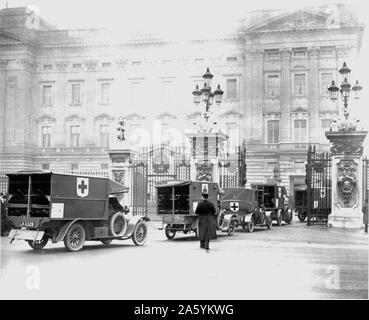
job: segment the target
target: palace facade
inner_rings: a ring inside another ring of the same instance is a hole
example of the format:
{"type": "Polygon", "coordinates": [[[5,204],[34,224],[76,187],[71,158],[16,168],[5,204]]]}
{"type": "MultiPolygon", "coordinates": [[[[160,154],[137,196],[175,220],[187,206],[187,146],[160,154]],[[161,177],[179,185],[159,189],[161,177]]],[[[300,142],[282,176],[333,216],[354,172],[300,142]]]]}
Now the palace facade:
{"type": "Polygon", "coordinates": [[[306,8],[290,12],[272,11],[258,11],[250,13],[244,21],[235,23],[233,33],[215,38],[183,40],[164,39],[158,35],[139,34],[124,36],[118,32],[97,29],[79,30],[59,30],[27,8],[7,8],[0,11],[0,172],[30,169],[39,169],[56,171],[81,170],[108,170],[108,156],[106,151],[116,137],[117,118],[122,115],[126,120],[126,137],[132,147],[138,148],[168,140],[172,145],[187,145],[185,131],[201,120],[204,106],[195,106],[192,101],[192,92],[197,84],[202,85],[202,75],[208,67],[214,76],[213,87],[219,83],[224,92],[223,104],[213,107],[216,122],[228,136],[228,147],[237,146],[245,140],[247,148],[247,178],[249,182],[263,182],[276,178],[292,192],[297,185],[304,184],[306,155],[309,143],[325,151],[329,145],[324,133],[337,116],[339,103],[331,103],[327,89],[332,80],[338,81],[338,70],[345,60],[348,64],[359,55],[364,27],[357,19],[354,9],[345,5],[331,5],[314,8],[306,8]]]}

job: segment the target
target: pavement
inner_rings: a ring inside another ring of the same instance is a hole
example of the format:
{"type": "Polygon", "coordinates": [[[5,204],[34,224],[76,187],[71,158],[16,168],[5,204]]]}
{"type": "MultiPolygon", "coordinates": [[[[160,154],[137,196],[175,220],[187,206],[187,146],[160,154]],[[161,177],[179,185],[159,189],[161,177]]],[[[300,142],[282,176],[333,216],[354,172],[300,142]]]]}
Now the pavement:
{"type": "Polygon", "coordinates": [[[49,243],[41,252],[34,251],[23,241],[15,241],[11,245],[6,237],[1,239],[0,299],[11,299],[147,299],[173,300],[182,299],[224,299],[228,300],[251,299],[368,299],[368,235],[361,229],[339,229],[315,226],[307,227],[305,223],[294,221],[291,225],[273,226],[271,230],[261,227],[256,228],[252,234],[239,229],[230,236],[218,230],[218,239],[211,242],[209,251],[201,249],[193,234],[177,234],[173,240],[167,240],[159,222],[151,221],[149,225],[149,236],[145,245],[137,248],[131,240],[114,241],[109,245],[103,245],[98,242],[88,242],[82,251],[75,253],[66,252],[62,243],[54,244],[49,243]]]}

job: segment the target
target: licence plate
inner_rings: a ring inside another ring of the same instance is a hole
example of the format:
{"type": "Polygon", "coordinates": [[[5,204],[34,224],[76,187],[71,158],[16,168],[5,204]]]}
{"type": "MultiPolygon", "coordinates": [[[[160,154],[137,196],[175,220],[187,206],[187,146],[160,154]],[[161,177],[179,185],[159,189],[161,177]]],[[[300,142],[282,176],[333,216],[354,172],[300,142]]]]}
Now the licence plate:
{"type": "Polygon", "coordinates": [[[8,237],[8,238],[12,239],[21,240],[28,240],[39,241],[42,239],[45,232],[43,231],[28,230],[18,229],[12,229],[9,234],[8,237]]]}

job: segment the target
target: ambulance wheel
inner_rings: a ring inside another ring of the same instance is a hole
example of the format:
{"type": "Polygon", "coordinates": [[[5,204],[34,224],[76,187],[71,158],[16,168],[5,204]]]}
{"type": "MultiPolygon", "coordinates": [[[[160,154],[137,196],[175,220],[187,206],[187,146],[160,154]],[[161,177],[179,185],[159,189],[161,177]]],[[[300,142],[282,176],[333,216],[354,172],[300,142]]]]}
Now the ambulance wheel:
{"type": "Polygon", "coordinates": [[[115,237],[120,237],[124,236],[125,233],[128,225],[127,220],[124,215],[124,214],[120,212],[115,212],[109,219],[109,230],[111,234],[115,237]]]}
{"type": "Polygon", "coordinates": [[[104,239],[100,241],[105,245],[109,245],[113,240],[114,239],[104,239]]]}
{"type": "Polygon", "coordinates": [[[146,242],[147,238],[147,226],[145,222],[141,221],[139,221],[136,225],[132,235],[132,239],[135,245],[137,246],[141,246],[146,242]]]}
{"type": "Polygon", "coordinates": [[[41,240],[37,241],[29,240],[27,241],[30,247],[35,250],[41,250],[45,247],[49,240],[50,239],[46,236],[44,236],[41,240]]]}
{"type": "Polygon", "coordinates": [[[229,236],[234,232],[235,228],[234,226],[230,226],[227,230],[227,232],[228,236],[229,236]]]}
{"type": "Polygon", "coordinates": [[[293,215],[292,210],[290,213],[289,211],[288,218],[286,221],[287,224],[291,224],[293,217],[293,215]]]}
{"type": "Polygon", "coordinates": [[[251,221],[247,223],[246,228],[249,233],[252,233],[254,229],[254,216],[252,216],[251,219],[251,221]]]}
{"type": "Polygon", "coordinates": [[[299,211],[298,212],[298,219],[302,222],[304,222],[306,220],[307,214],[305,212],[299,211]]]}
{"type": "Polygon", "coordinates": [[[64,244],[67,250],[70,251],[75,252],[80,250],[83,248],[86,238],[86,233],[84,228],[82,224],[77,222],[72,225],[69,229],[64,239],[64,244]]]}
{"type": "Polygon", "coordinates": [[[176,233],[175,231],[172,231],[169,229],[170,227],[168,224],[165,229],[165,233],[166,237],[170,240],[174,238],[176,233]]]}

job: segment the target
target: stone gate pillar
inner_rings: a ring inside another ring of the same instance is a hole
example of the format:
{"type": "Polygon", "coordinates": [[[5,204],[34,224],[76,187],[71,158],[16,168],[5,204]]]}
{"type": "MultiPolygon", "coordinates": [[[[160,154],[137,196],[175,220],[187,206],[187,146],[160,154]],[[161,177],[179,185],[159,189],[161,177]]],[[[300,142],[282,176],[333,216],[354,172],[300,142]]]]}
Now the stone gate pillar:
{"type": "Polygon", "coordinates": [[[362,211],[363,187],[362,163],[363,149],[363,142],[368,132],[366,131],[357,131],[344,125],[340,127],[337,131],[332,131],[326,132],[326,136],[331,143],[332,161],[332,211],[329,217],[329,225],[333,227],[354,228],[361,228],[363,225],[362,221],[363,215],[362,211]]]}
{"type": "Polygon", "coordinates": [[[222,153],[224,143],[228,138],[228,136],[220,131],[216,132],[207,132],[187,133],[186,136],[190,139],[191,147],[191,180],[198,181],[211,181],[219,183],[219,160],[222,153]]]}
{"type": "Polygon", "coordinates": [[[132,211],[132,205],[131,201],[132,197],[131,194],[132,192],[131,159],[133,159],[137,153],[137,150],[131,148],[126,141],[121,141],[114,144],[111,149],[107,150],[109,157],[109,174],[111,179],[120,183],[124,185],[129,188],[129,192],[124,194],[122,199],[119,199],[122,205],[127,205],[132,211]]]}

